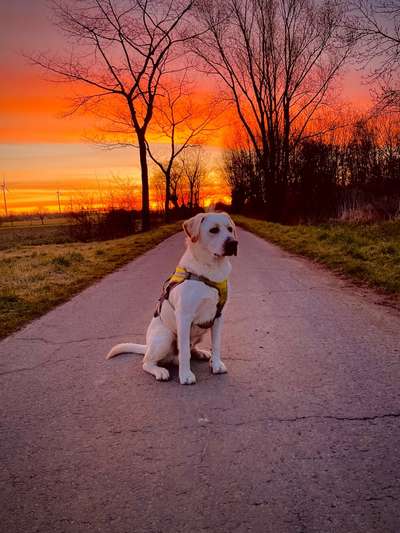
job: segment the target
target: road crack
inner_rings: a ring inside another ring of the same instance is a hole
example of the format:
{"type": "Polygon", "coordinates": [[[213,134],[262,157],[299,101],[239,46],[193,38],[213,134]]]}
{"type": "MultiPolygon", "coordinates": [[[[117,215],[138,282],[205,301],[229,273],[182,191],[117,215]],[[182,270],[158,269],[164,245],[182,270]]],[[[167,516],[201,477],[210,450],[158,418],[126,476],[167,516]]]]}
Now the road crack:
{"type": "Polygon", "coordinates": [[[267,418],[271,421],[284,422],[296,422],[304,420],[315,419],[328,419],[340,421],[372,421],[387,418],[400,418],[400,413],[393,412],[391,413],[385,413],[381,415],[376,415],[357,417],[349,417],[329,415],[309,415],[297,417],[289,418],[267,418]]]}
{"type": "Polygon", "coordinates": [[[47,339],[43,337],[20,337],[15,340],[19,340],[31,342],[42,342],[42,343],[56,346],[74,344],[78,344],[84,342],[103,340],[107,340],[116,338],[137,336],[139,335],[143,335],[143,332],[139,333],[135,332],[131,332],[129,333],[123,333],[115,335],[104,336],[96,337],[89,337],[77,339],[72,339],[64,341],[55,341],[47,339]]]}

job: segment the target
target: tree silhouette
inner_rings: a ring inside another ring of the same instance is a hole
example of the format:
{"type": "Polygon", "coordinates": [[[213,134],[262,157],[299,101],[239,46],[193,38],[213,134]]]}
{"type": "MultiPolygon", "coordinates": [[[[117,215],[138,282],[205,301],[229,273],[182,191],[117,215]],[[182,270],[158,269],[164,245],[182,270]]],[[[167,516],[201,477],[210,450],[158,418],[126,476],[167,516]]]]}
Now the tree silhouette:
{"type": "Polygon", "coordinates": [[[203,0],[198,8],[199,19],[207,33],[194,41],[193,49],[202,60],[204,69],[218,76],[225,85],[259,161],[263,174],[263,190],[269,218],[273,220],[280,220],[290,171],[290,152],[301,140],[305,131],[319,108],[326,104],[332,82],[349,55],[351,46],[342,39],[341,28],[345,15],[340,0],[328,0],[324,2],[309,0],[231,0],[222,3],[212,0],[203,0]]]}
{"type": "MultiPolygon", "coordinates": [[[[166,157],[160,156],[148,142],[148,152],[151,159],[164,175],[165,181],[165,203],[164,210],[167,219],[171,199],[171,174],[179,159],[189,161],[185,154],[189,150],[205,142],[209,134],[213,131],[212,122],[219,115],[219,102],[205,99],[204,103],[196,103],[196,95],[192,84],[187,80],[188,70],[185,70],[184,75],[174,79],[164,86],[162,95],[158,100],[154,115],[154,124],[160,137],[169,141],[165,147],[168,153],[166,157]]],[[[193,201],[190,205],[192,210],[193,201]]]]}
{"type": "Polygon", "coordinates": [[[400,7],[398,0],[354,0],[351,4],[353,11],[353,15],[348,21],[347,25],[352,38],[359,42],[359,56],[364,63],[372,66],[370,77],[374,85],[378,85],[378,91],[375,90],[379,107],[385,109],[400,110],[400,7]]]}
{"type": "Polygon", "coordinates": [[[62,57],[39,53],[30,58],[33,63],[56,75],[56,79],[76,83],[80,94],[75,100],[72,112],[83,108],[92,109],[105,104],[112,111],[121,107],[127,112],[137,139],[140,159],[142,190],[142,225],[144,230],[150,227],[149,204],[149,188],[147,154],[147,134],[159,93],[162,78],[179,69],[183,44],[191,37],[187,25],[187,16],[193,6],[193,0],[165,1],[157,0],[81,0],[77,1],[53,1],[52,6],[57,26],[69,40],[71,49],[62,57]]]}

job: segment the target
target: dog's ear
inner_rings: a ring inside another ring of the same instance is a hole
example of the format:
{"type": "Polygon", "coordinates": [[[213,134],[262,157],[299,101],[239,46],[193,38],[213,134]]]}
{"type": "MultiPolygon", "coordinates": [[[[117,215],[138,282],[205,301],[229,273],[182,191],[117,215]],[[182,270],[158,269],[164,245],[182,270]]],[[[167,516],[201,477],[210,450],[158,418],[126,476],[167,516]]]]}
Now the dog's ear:
{"type": "Polygon", "coordinates": [[[233,235],[236,240],[237,240],[237,233],[235,224],[231,217],[226,213],[223,214],[226,214],[229,219],[231,225],[233,229],[233,235]]]}
{"type": "Polygon", "coordinates": [[[183,223],[183,227],[184,231],[193,243],[197,242],[199,236],[200,230],[200,226],[206,215],[199,213],[193,217],[183,223]]]}

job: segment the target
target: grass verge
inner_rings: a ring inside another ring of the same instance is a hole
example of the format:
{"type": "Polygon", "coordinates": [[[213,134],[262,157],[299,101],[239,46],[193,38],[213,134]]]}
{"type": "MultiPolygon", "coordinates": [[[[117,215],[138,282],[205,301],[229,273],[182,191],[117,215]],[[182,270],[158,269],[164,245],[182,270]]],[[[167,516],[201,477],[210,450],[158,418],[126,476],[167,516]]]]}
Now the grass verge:
{"type": "Polygon", "coordinates": [[[345,275],[353,280],[382,290],[385,294],[399,296],[400,292],[400,221],[392,221],[370,224],[338,223],[318,225],[307,225],[287,226],[236,215],[235,220],[238,225],[264,239],[274,243],[289,251],[306,256],[323,264],[335,271],[345,275]]]}
{"type": "Polygon", "coordinates": [[[0,338],[5,337],[33,319],[40,316],[55,306],[65,301],[95,281],[142,254],[181,229],[181,223],[176,223],[162,226],[148,232],[110,241],[83,243],[54,244],[30,246],[21,246],[14,249],[0,251],[0,338]]]}

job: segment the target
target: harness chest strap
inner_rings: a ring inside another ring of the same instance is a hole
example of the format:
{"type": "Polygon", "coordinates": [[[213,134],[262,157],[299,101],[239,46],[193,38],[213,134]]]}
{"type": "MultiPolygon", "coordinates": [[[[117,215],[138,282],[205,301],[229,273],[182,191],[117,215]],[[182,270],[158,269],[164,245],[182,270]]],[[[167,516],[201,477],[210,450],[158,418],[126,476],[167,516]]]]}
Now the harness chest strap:
{"type": "Polygon", "coordinates": [[[163,291],[154,314],[154,318],[160,315],[162,304],[164,300],[168,300],[170,291],[175,287],[186,280],[192,280],[201,282],[217,290],[219,297],[216,314],[212,322],[213,323],[216,318],[220,317],[224,306],[226,303],[228,295],[228,284],[226,279],[221,282],[214,282],[203,276],[199,276],[188,271],[182,267],[178,266],[173,274],[164,282],[163,291]]]}

